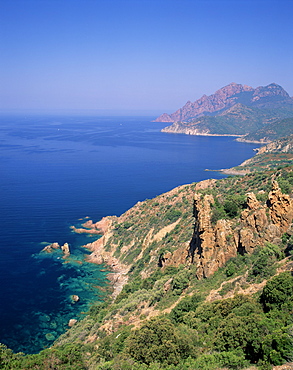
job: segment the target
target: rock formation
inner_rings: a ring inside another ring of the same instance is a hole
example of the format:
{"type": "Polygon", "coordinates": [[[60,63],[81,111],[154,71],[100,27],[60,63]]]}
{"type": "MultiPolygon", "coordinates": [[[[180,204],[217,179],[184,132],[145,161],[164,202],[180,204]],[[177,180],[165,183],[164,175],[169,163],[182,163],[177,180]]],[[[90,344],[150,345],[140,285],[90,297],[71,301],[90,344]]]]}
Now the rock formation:
{"type": "Polygon", "coordinates": [[[290,228],[293,218],[293,205],[292,201],[288,195],[282,193],[276,181],[272,181],[272,189],[268,197],[268,201],[266,206],[261,205],[254,193],[247,193],[247,208],[241,212],[240,224],[235,227],[235,220],[218,220],[214,226],[211,222],[212,209],[211,211],[211,205],[214,201],[212,195],[203,195],[199,193],[195,193],[194,200],[194,212],[195,222],[194,233],[188,253],[190,263],[196,264],[197,268],[197,278],[203,278],[212,275],[216,270],[224,265],[231,257],[235,257],[237,253],[252,253],[257,246],[263,246],[267,241],[277,244],[281,243],[280,237],[290,228]]]}
{"type": "Polygon", "coordinates": [[[71,295],[71,298],[70,296],[72,303],[76,303],[80,301],[80,297],[77,295],[71,295]]]}
{"type": "Polygon", "coordinates": [[[41,252],[52,253],[57,250],[61,250],[63,253],[63,258],[66,258],[71,255],[70,254],[69,244],[68,243],[64,243],[64,245],[60,246],[59,243],[55,242],[51,244],[50,244],[44,248],[43,248],[41,252]]]}
{"type": "Polygon", "coordinates": [[[68,323],[68,326],[71,327],[77,323],[77,320],[75,319],[70,319],[68,323]]]}
{"type": "Polygon", "coordinates": [[[65,258],[69,256],[70,255],[70,251],[68,243],[65,243],[64,245],[60,247],[64,255],[63,257],[65,258]]]}
{"type": "MultiPolygon", "coordinates": [[[[85,246],[92,252],[87,258],[88,261],[100,264],[106,263],[114,273],[110,280],[114,282],[115,292],[119,292],[127,280],[127,273],[132,270],[134,266],[145,266],[140,273],[142,278],[147,278],[158,266],[164,269],[169,266],[196,265],[196,278],[201,279],[210,276],[227,262],[231,258],[239,254],[253,253],[257,247],[263,247],[267,242],[280,245],[282,235],[290,230],[293,235],[293,203],[290,196],[282,193],[276,181],[272,181],[271,189],[266,203],[259,202],[254,192],[247,192],[246,197],[246,204],[238,217],[218,219],[217,204],[212,193],[224,198],[225,193],[218,193],[215,189],[217,185],[217,180],[206,180],[188,187],[184,186],[160,196],[155,199],[139,203],[118,218],[114,216],[106,218],[103,222],[108,227],[101,238],[85,246]],[[174,222],[168,221],[167,214],[177,207],[185,207],[193,200],[194,227],[192,232],[192,218],[183,215],[174,222]],[[157,217],[163,223],[155,229],[151,221],[157,217]]],[[[260,194],[265,192],[260,189],[260,194]]]]}
{"type": "Polygon", "coordinates": [[[195,222],[194,233],[188,254],[191,263],[197,265],[197,277],[200,278],[207,277],[214,273],[218,268],[224,265],[226,261],[232,257],[236,256],[237,251],[234,240],[229,241],[229,237],[233,236],[229,220],[218,220],[215,225],[212,225],[211,218],[212,213],[211,209],[211,205],[214,201],[212,194],[203,196],[199,193],[195,193],[194,198],[194,212],[195,222]]]}

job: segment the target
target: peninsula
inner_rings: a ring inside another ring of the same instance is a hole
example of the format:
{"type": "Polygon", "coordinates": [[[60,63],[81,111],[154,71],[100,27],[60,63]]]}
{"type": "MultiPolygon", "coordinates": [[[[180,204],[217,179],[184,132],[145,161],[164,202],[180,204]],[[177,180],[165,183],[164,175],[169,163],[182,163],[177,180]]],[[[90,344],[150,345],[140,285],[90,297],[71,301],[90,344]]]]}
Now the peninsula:
{"type": "Polygon", "coordinates": [[[239,136],[241,141],[252,141],[265,143],[293,133],[293,98],[280,86],[274,83],[267,86],[262,86],[255,88],[245,85],[231,83],[209,96],[204,95],[199,99],[194,102],[189,101],[181,108],[171,114],[164,113],[155,120],[155,122],[167,122],[172,124],[162,130],[162,132],[173,133],[179,133],[193,135],[220,135],[239,136]]]}

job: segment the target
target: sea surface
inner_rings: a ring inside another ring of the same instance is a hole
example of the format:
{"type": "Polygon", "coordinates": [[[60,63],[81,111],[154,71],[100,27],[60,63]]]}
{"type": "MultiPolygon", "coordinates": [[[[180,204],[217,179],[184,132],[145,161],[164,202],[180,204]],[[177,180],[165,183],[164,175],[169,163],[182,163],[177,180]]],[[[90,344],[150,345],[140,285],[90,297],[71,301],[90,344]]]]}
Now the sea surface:
{"type": "Polygon", "coordinates": [[[88,252],[83,245],[97,238],[71,233],[70,225],[78,226],[88,217],[96,222],[106,215],[120,215],[139,201],[154,197],[177,186],[209,178],[223,178],[223,173],[204,171],[231,167],[254,155],[256,144],[238,143],[231,137],[201,137],[159,132],[167,124],[150,122],[156,117],[109,117],[50,115],[2,115],[0,117],[0,295],[0,341],[17,352],[36,353],[52,344],[54,340],[68,328],[68,321],[73,318],[80,320],[92,303],[103,300],[105,296],[104,288],[107,283],[105,267],[87,263],[83,258],[88,252]],[[46,245],[54,242],[70,244],[71,257],[65,261],[60,253],[50,255],[40,252],[46,245]],[[80,302],[73,303],[71,297],[74,293],[80,297],[80,302]]]}

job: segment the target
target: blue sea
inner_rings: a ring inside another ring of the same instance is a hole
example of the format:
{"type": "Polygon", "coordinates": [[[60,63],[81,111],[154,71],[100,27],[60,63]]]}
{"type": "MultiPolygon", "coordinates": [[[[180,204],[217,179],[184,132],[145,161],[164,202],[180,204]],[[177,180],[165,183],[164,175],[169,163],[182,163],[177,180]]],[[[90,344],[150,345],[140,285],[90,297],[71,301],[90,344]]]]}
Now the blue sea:
{"type": "Polygon", "coordinates": [[[0,238],[0,341],[16,352],[36,353],[52,344],[54,340],[68,328],[68,321],[72,318],[80,320],[92,303],[105,299],[106,272],[105,267],[87,263],[83,260],[87,251],[81,246],[97,238],[71,233],[70,225],[79,226],[87,216],[95,222],[108,215],[120,215],[139,201],[154,197],[177,186],[209,178],[224,178],[221,173],[204,171],[231,167],[254,155],[253,149],[257,145],[236,142],[233,137],[202,137],[161,133],[160,130],[167,124],[151,122],[155,117],[119,117],[48,115],[2,115],[0,117],[0,223],[1,227],[0,238]],[[40,252],[48,243],[69,243],[72,254],[66,262],[59,253],[48,255],[40,252]],[[74,304],[70,298],[74,293],[80,297],[80,301],[74,304]]]}

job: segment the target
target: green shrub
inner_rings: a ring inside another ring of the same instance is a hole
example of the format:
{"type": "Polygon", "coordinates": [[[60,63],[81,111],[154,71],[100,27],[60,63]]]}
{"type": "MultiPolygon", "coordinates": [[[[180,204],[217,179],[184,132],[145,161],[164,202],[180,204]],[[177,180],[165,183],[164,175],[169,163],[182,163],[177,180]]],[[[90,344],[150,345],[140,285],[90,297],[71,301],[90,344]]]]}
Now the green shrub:
{"type": "Polygon", "coordinates": [[[274,309],[280,309],[286,304],[293,303],[293,275],[289,272],[283,272],[269,280],[263,290],[261,297],[261,301],[264,305],[265,310],[268,311],[274,309]]]}
{"type": "Polygon", "coordinates": [[[185,289],[189,286],[189,273],[187,270],[183,270],[174,276],[172,283],[172,289],[175,294],[180,295],[183,291],[185,289]]]}
{"type": "Polygon", "coordinates": [[[148,321],[142,327],[131,334],[127,340],[126,349],[127,353],[135,360],[142,363],[149,364],[156,362],[164,364],[177,364],[182,357],[188,357],[188,344],[182,340],[176,332],[174,325],[166,318],[161,318],[157,317],[148,321]]]}
{"type": "Polygon", "coordinates": [[[172,208],[172,209],[168,211],[165,215],[165,216],[169,221],[173,223],[173,222],[177,221],[180,216],[181,218],[182,212],[176,209],[172,208]]]}
{"type": "Polygon", "coordinates": [[[200,295],[195,294],[194,295],[183,298],[170,313],[170,319],[175,323],[180,323],[184,321],[184,316],[191,311],[195,311],[197,307],[202,300],[203,299],[200,295]]]}
{"type": "Polygon", "coordinates": [[[280,247],[271,243],[267,243],[265,247],[259,248],[256,250],[253,256],[254,262],[253,260],[253,265],[250,272],[249,271],[248,280],[254,281],[253,280],[259,281],[270,277],[274,275],[276,271],[276,267],[275,262],[283,258],[285,254],[281,251],[280,247]]]}

